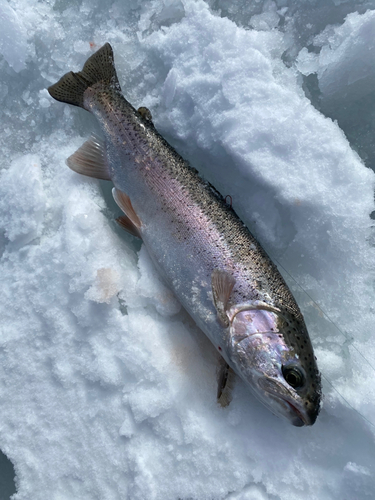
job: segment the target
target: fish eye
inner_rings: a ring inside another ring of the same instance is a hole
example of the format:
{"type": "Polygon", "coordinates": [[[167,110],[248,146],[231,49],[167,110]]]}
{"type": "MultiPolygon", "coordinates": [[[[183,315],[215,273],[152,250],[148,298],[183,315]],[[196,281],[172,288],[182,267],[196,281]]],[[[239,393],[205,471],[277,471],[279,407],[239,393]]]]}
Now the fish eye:
{"type": "Polygon", "coordinates": [[[295,367],[286,367],[282,366],[282,372],[285,379],[288,384],[292,387],[296,389],[301,387],[304,383],[304,379],[303,375],[299,369],[295,367]]]}

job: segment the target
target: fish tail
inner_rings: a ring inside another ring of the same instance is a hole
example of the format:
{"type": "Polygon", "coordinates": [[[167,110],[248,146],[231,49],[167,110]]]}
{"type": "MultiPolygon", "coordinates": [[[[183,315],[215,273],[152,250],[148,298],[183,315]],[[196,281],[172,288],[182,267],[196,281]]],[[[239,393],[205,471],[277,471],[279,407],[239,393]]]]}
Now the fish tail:
{"type": "Polygon", "coordinates": [[[121,91],[114,64],[113,52],[111,44],[107,43],[91,56],[88,59],[84,65],[82,71],[76,73],[72,72],[67,73],[56,83],[48,88],[48,91],[53,98],[59,101],[67,103],[84,108],[84,93],[87,88],[91,87],[97,83],[102,83],[107,87],[121,91]]]}

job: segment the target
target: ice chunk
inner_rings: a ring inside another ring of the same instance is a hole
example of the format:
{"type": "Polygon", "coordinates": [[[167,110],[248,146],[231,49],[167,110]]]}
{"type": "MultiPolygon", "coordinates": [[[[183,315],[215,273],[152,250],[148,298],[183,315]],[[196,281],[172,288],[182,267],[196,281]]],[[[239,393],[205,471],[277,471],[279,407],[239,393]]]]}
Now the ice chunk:
{"type": "Polygon", "coordinates": [[[369,11],[362,15],[355,13],[348,15],[344,24],[336,29],[323,46],[319,58],[318,78],[320,89],[325,99],[356,99],[374,91],[375,87],[375,11],[369,11]]]}
{"type": "Polygon", "coordinates": [[[256,14],[251,17],[250,24],[251,27],[257,30],[270,30],[275,28],[278,26],[280,18],[277,12],[277,7],[276,3],[271,0],[265,0],[263,7],[263,12],[260,14],[256,14]]]}
{"type": "Polygon", "coordinates": [[[305,46],[299,53],[296,62],[296,67],[303,75],[307,76],[317,72],[319,67],[319,58],[318,54],[313,53],[309,52],[305,46]]]}
{"type": "Polygon", "coordinates": [[[317,73],[320,89],[325,100],[354,100],[374,91],[375,85],[375,11],[368,11],[364,14],[352,13],[347,16],[344,23],[340,26],[329,26],[314,38],[314,46],[321,47],[320,54],[309,52],[305,46],[300,52],[297,59],[297,68],[305,75],[317,73]]]}

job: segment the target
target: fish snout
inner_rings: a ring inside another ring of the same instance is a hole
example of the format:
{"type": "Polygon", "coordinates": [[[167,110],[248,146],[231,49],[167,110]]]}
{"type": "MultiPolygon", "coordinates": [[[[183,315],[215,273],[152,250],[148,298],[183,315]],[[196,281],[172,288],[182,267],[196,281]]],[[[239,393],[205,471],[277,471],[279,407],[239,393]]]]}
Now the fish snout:
{"type": "Polygon", "coordinates": [[[297,427],[310,426],[314,424],[319,412],[319,406],[301,397],[295,397],[283,384],[271,379],[261,377],[258,381],[259,386],[266,396],[269,408],[277,415],[285,418],[293,425],[297,427]]]}

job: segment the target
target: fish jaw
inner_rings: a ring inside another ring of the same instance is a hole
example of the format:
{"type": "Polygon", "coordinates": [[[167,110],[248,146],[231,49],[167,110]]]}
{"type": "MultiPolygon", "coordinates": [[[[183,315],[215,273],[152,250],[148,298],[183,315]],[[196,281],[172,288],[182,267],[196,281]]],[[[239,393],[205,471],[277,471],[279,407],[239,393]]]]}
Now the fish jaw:
{"type": "Polygon", "coordinates": [[[301,396],[297,396],[286,387],[282,380],[277,381],[263,377],[259,377],[256,382],[263,393],[261,397],[257,396],[274,414],[288,421],[293,425],[297,427],[310,426],[314,424],[319,413],[320,407],[315,405],[312,408],[311,405],[307,406],[305,401],[301,396]]]}
{"type": "Polygon", "coordinates": [[[281,324],[279,313],[272,311],[272,307],[268,306],[268,310],[260,309],[246,309],[246,304],[236,306],[237,314],[231,307],[230,322],[230,357],[237,373],[245,382],[258,399],[274,414],[288,421],[293,425],[299,427],[311,425],[315,422],[320,408],[320,376],[313,378],[292,346],[287,343],[284,335],[280,329],[281,324]],[[299,376],[301,381],[300,386],[296,383],[299,376]],[[288,381],[293,383],[294,388],[288,381]]]}

